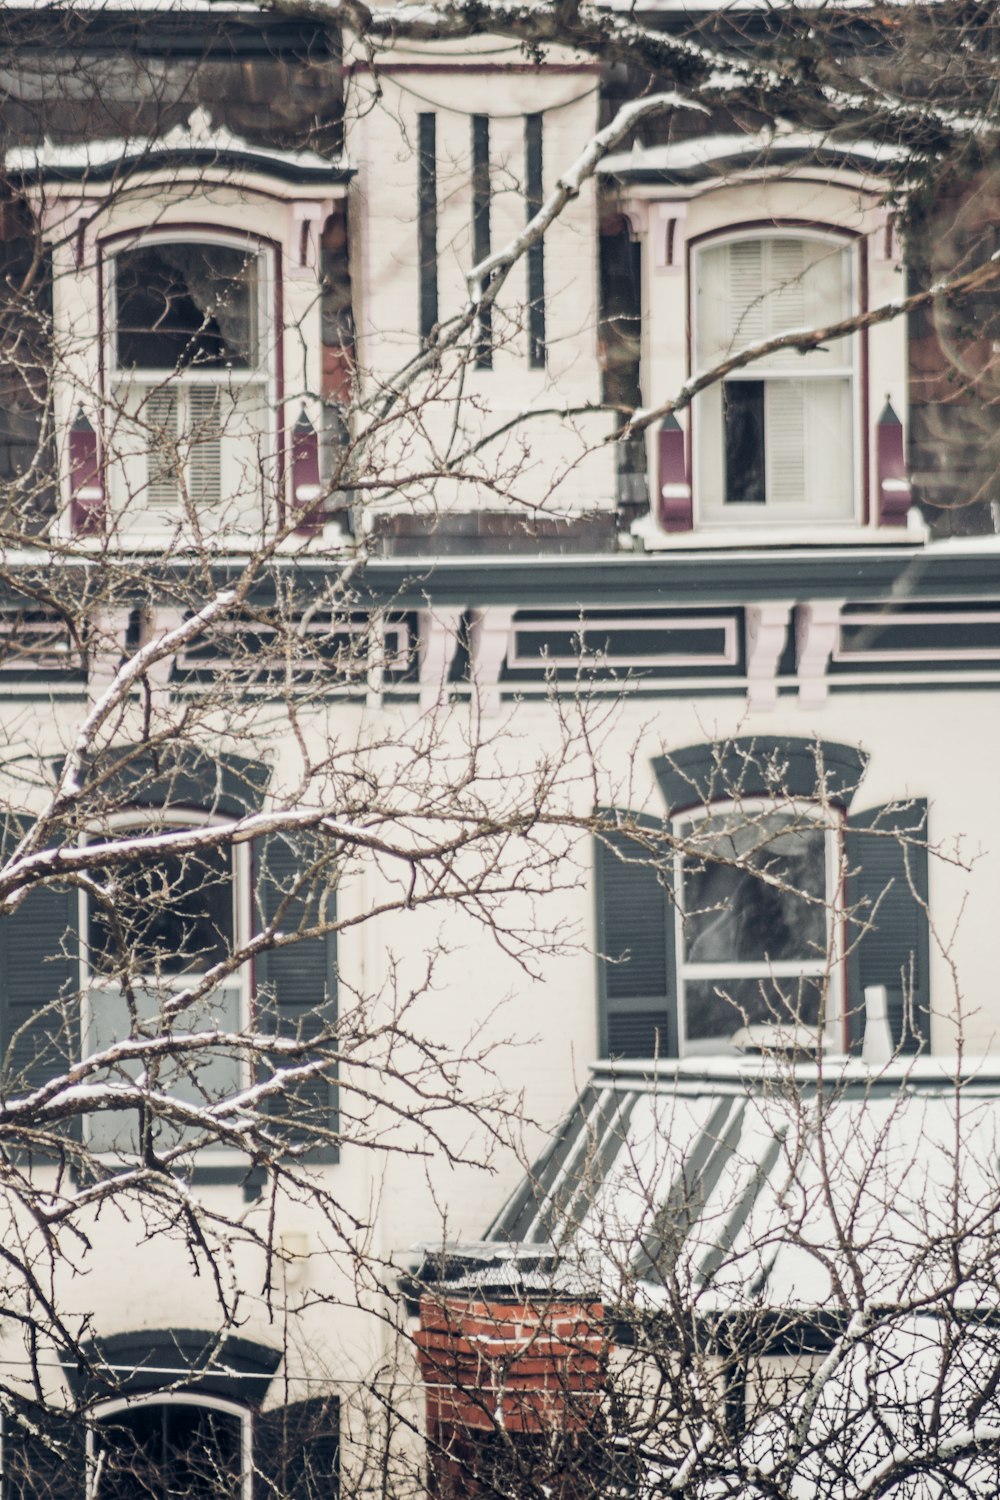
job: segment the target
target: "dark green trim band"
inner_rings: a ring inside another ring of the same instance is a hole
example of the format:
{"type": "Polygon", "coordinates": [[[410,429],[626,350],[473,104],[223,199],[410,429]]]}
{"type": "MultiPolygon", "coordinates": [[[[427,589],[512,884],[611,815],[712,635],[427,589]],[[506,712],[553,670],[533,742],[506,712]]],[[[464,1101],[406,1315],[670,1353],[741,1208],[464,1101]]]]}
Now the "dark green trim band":
{"type": "Polygon", "coordinates": [[[856,747],[837,743],[788,737],[753,736],[692,746],[653,759],[654,771],[670,813],[732,799],[769,796],[816,798],[821,790],[828,799],[847,809],[867,767],[867,756],[856,747]]]}

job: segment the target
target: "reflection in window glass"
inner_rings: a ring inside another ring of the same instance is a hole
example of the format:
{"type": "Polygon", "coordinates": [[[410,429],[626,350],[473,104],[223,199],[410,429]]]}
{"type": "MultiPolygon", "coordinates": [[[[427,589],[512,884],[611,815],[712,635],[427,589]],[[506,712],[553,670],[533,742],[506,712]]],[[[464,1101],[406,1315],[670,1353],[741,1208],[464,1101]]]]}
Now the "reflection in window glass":
{"type": "Polygon", "coordinates": [[[814,959],[826,950],[826,890],[825,829],[789,814],[771,814],[764,820],[736,815],[710,817],[684,832],[689,839],[693,831],[713,857],[705,860],[686,858],[683,864],[685,919],[684,930],[685,958],[691,962],[745,962],[814,959]]]}
{"type": "Polygon", "coordinates": [[[784,1028],[795,1026],[815,1027],[819,1021],[822,986],[818,980],[791,977],[786,979],[722,979],[714,981],[690,980],[685,987],[687,1010],[686,1040],[688,1053],[719,1051],[719,1040],[727,1040],[744,1027],[773,1026],[784,1028]]]}
{"type": "Polygon", "coordinates": [[[96,1429],[94,1453],[98,1500],[237,1500],[242,1486],[242,1421],[237,1414],[186,1403],[173,1402],[142,1405],[110,1416],[96,1429]]]}
{"type": "Polygon", "coordinates": [[[229,955],[233,940],[233,892],[232,851],[212,848],[192,854],[163,853],[123,869],[115,875],[114,899],[106,904],[91,900],[88,938],[91,971],[111,976],[123,971],[166,976],[203,972],[229,955]]]}
{"type": "MultiPolygon", "coordinates": [[[[168,1022],[163,1017],[163,1003],[173,999],[173,989],[134,988],[128,996],[113,982],[88,991],[85,1045],[90,1056],[127,1037],[161,1037],[169,1026],[176,1035],[210,1031],[238,1035],[241,1024],[241,987],[237,982],[221,986],[168,1022]]],[[[144,1072],[155,1091],[187,1103],[201,1106],[215,1103],[238,1092],[242,1082],[242,1065],[238,1052],[222,1046],[200,1046],[150,1066],[143,1058],[123,1059],[106,1069],[103,1081],[114,1084],[134,1083],[144,1072]]],[[[88,1116],[87,1137],[89,1148],[97,1152],[132,1154],[139,1150],[139,1120],[133,1110],[95,1111],[88,1116]]],[[[164,1150],[196,1135],[197,1126],[160,1118],[153,1127],[155,1143],[164,1150]]]]}
{"type": "Polygon", "coordinates": [[[696,1054],[728,1050],[734,1035],[746,1028],[815,1028],[823,1021],[830,924],[827,827],[795,811],[763,813],[741,810],[689,823],[678,830],[690,849],[679,862],[684,916],[680,937],[680,974],[682,979],[685,1051],[696,1054]]]}
{"type": "Polygon", "coordinates": [[[240,248],[218,244],[165,242],[126,250],[115,256],[114,271],[117,305],[117,364],[120,369],[172,371],[189,367],[251,369],[257,364],[258,257],[240,248]]]}

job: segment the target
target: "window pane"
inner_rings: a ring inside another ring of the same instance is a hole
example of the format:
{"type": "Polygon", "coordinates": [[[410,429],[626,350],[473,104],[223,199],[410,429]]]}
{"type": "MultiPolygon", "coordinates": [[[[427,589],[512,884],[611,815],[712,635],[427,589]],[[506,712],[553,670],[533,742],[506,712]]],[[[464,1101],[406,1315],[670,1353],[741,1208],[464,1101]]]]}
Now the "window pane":
{"type": "MultiPolygon", "coordinates": [[[[800,328],[820,328],[848,316],[852,301],[850,252],[845,246],[827,241],[777,236],[733,242],[702,251],[697,258],[697,356],[699,368],[706,368],[742,348],[800,328]]],[[[850,352],[844,339],[801,355],[795,350],[776,351],[760,362],[762,369],[801,368],[804,359],[810,368],[842,366],[850,362],[850,352]]]]}
{"type": "Polygon", "coordinates": [[[273,471],[274,442],[265,387],[262,381],[189,380],[182,384],[165,382],[162,376],[154,380],[131,379],[115,386],[117,418],[108,434],[112,491],[120,528],[134,526],[148,539],[150,525],[166,527],[172,539],[190,506],[210,511],[213,534],[228,526],[248,528],[260,524],[264,477],[273,471]]]}
{"type": "MultiPolygon", "coordinates": [[[[176,998],[176,989],[135,988],[131,993],[131,1004],[117,984],[112,982],[91,988],[87,996],[87,1028],[84,1045],[89,1056],[129,1036],[152,1038],[166,1033],[168,1026],[181,1035],[210,1030],[238,1034],[241,1026],[241,992],[239,984],[224,985],[168,1022],[163,1019],[163,1002],[176,998]]],[[[238,1054],[221,1046],[189,1049],[182,1057],[160,1060],[150,1081],[155,1090],[187,1103],[206,1104],[234,1095],[242,1085],[242,1065],[238,1054]]],[[[135,1111],[96,1111],[88,1116],[87,1135],[89,1146],[93,1151],[129,1155],[139,1150],[138,1121],[135,1111]]],[[[95,1082],[119,1083],[134,1082],[148,1067],[141,1058],[121,1062],[95,1077],[95,1082]]],[[[196,1127],[160,1120],[153,1131],[159,1148],[164,1149],[196,1135],[196,1127]]]]}
{"type": "Polygon", "coordinates": [[[725,442],[725,500],[727,504],[764,504],[765,497],[765,382],[748,380],[723,384],[723,399],[725,442]]]}
{"type": "Polygon", "coordinates": [[[188,1404],[166,1403],[144,1406],[117,1414],[102,1423],[95,1436],[95,1455],[99,1464],[98,1500],[202,1500],[235,1500],[240,1493],[242,1464],[242,1423],[237,1415],[188,1404]]]}
{"type": "Polygon", "coordinates": [[[234,917],[232,851],[216,849],[185,855],[163,853],[115,873],[113,897],[107,904],[91,898],[88,940],[91,971],[111,976],[117,973],[168,975],[203,972],[232,952],[234,917]]]}
{"type": "Polygon", "coordinates": [[[685,858],[682,867],[684,907],[684,959],[691,963],[774,962],[817,959],[825,955],[827,938],[825,828],[791,814],[747,815],[730,814],[708,818],[686,828],[683,835],[705,848],[705,859],[685,858]]]}
{"type": "Polygon", "coordinates": [[[190,366],[247,369],[257,365],[258,256],[237,248],[214,244],[163,243],[122,251],[114,260],[117,313],[117,363],[120,368],[171,370],[190,366]]]}
{"type": "Polygon", "coordinates": [[[685,1052],[691,1056],[724,1051],[734,1033],[747,1026],[776,1025],[788,1027],[795,1025],[814,1027],[818,1024],[823,983],[822,979],[805,979],[794,977],[784,979],[728,979],[685,981],[685,1052]]]}

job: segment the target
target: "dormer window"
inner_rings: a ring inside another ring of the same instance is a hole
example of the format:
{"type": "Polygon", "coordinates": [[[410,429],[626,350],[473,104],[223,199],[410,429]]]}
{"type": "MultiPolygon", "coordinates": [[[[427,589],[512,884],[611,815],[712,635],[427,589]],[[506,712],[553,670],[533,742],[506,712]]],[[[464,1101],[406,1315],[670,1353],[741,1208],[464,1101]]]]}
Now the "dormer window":
{"type": "MultiPolygon", "coordinates": [[[[690,137],[606,158],[600,173],[613,188],[613,202],[635,243],[631,288],[623,306],[622,249],[604,258],[604,322],[642,327],[641,348],[613,342],[615,383],[605,385],[608,398],[662,413],[648,433],[645,460],[649,513],[632,518],[637,500],[633,484],[619,484],[618,499],[633,535],[649,550],[696,545],[777,545],[809,539],[865,544],[877,528],[881,541],[905,541],[910,492],[906,465],[907,375],[905,319],[866,320],[866,311],[897,301],[904,289],[901,245],[886,204],[884,172],[888,155],[877,143],[856,141],[839,148],[825,136],[779,130],[690,137]],[[744,353],[799,331],[808,336],[855,318],[859,325],[839,339],[823,339],[802,353],[790,345],[733,365],[744,353]],[[689,383],[700,376],[713,379],[687,403],[689,383]]],[[[643,456],[631,452],[625,469],[640,469],[643,456]]]]}
{"type": "Polygon", "coordinates": [[[260,520],[262,503],[274,486],[267,303],[268,257],[253,241],[171,235],[129,242],[109,255],[111,290],[111,355],[116,422],[111,442],[122,462],[113,467],[113,510],[126,525],[131,509],[141,508],[146,523],[174,526],[192,509],[211,508],[213,525],[238,525],[260,520]]]}
{"type": "Polygon", "coordinates": [[[341,222],[350,167],[321,155],[243,140],[197,108],[188,121],[157,137],[11,148],[3,156],[6,175],[20,186],[36,215],[40,237],[52,243],[53,325],[61,357],[53,384],[53,414],[60,445],[60,530],[83,538],[141,548],[239,546],[291,522],[300,538],[323,527],[323,397],[346,400],[351,360],[345,344],[351,319],[320,336],[322,227],[341,222]]]}
{"type": "MultiPolygon", "coordinates": [[[[793,349],[780,349],[728,375],[698,398],[694,416],[695,441],[694,490],[697,516],[703,524],[766,524],[853,519],[855,513],[854,356],[852,338],[841,338],[802,354],[793,349]]],[[[695,366],[700,371],[718,366],[735,353],[794,330],[819,328],[849,316],[854,306],[852,257],[848,248],[833,240],[777,233],[704,246],[695,255],[695,366]]]]}

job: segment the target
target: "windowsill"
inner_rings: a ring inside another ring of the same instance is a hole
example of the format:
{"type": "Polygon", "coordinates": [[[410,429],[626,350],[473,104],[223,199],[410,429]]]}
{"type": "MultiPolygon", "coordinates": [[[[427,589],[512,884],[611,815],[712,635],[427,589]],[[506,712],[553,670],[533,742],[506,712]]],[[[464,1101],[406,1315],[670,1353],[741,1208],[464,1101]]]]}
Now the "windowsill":
{"type": "MultiPolygon", "coordinates": [[[[243,563],[253,556],[261,543],[261,535],[243,527],[227,527],[207,535],[201,549],[192,538],[189,542],[166,527],[158,529],[151,526],[146,530],[138,527],[111,541],[102,536],[80,536],[66,530],[54,532],[54,541],[71,544],[78,554],[101,556],[110,553],[119,558],[162,559],[168,546],[170,561],[181,564],[198,561],[207,547],[212,553],[212,560],[243,563]]],[[[336,523],[327,523],[318,534],[290,533],[277,544],[275,551],[278,556],[341,554],[355,547],[354,538],[336,523]]],[[[264,536],[264,542],[269,545],[269,536],[264,536]]]]}
{"type": "Polygon", "coordinates": [[[645,551],[739,550],[803,548],[912,546],[924,544],[928,538],[924,525],[883,527],[840,523],[817,523],[809,525],[720,527],[708,526],[688,532],[666,533],[649,513],[632,524],[631,533],[645,551]]]}
{"type": "MultiPolygon", "coordinates": [[[[260,1185],[266,1180],[266,1167],[259,1165],[250,1165],[235,1147],[234,1150],[224,1153],[218,1150],[199,1153],[200,1159],[168,1167],[171,1174],[197,1184],[236,1184],[251,1182],[260,1185]]],[[[124,1153],[95,1152],[90,1156],[95,1168],[111,1171],[128,1170],[137,1159],[124,1153]]]]}

